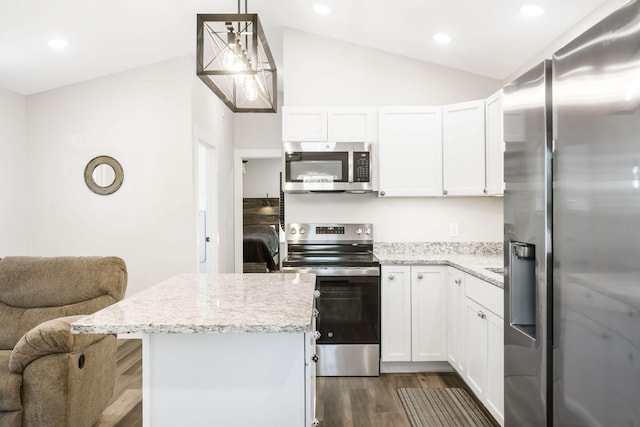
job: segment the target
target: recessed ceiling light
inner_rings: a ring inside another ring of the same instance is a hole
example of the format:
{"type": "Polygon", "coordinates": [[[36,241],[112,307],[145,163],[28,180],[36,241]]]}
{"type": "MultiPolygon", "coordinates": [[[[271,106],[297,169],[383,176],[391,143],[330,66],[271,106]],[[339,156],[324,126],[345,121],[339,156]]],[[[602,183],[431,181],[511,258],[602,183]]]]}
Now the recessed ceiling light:
{"type": "Polygon", "coordinates": [[[66,39],[58,38],[57,39],[53,39],[48,42],[48,43],[51,48],[58,49],[63,49],[67,47],[68,46],[68,42],[66,39]]]}
{"type": "Polygon", "coordinates": [[[449,43],[452,41],[452,37],[446,34],[442,33],[438,33],[433,35],[434,41],[435,39],[438,43],[445,44],[449,43]]]}
{"type": "Polygon", "coordinates": [[[332,11],[328,5],[321,3],[315,3],[313,6],[314,11],[319,14],[324,15],[328,14],[332,11]]]}
{"type": "Polygon", "coordinates": [[[524,15],[529,16],[539,16],[543,14],[544,13],[544,9],[540,6],[535,4],[525,4],[520,8],[520,12],[524,15]]]}

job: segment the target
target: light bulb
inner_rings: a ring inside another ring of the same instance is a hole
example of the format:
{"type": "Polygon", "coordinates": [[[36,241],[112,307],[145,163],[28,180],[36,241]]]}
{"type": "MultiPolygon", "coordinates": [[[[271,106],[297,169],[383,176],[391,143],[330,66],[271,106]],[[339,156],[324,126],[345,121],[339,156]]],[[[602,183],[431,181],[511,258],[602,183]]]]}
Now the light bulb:
{"type": "Polygon", "coordinates": [[[252,76],[251,78],[247,78],[245,83],[245,87],[244,89],[246,98],[250,101],[255,101],[258,97],[258,90],[257,85],[255,80],[252,76]]]}
{"type": "MultiPolygon", "coordinates": [[[[237,85],[241,87],[245,85],[245,83],[248,79],[246,74],[236,74],[238,75],[234,75],[234,77],[236,84],[237,85]]],[[[243,71],[247,69],[246,65],[244,64],[239,60],[238,60],[233,68],[233,71],[243,71]]]]}
{"type": "Polygon", "coordinates": [[[229,44],[226,48],[222,60],[222,66],[227,70],[232,70],[235,68],[237,61],[237,56],[235,52],[235,44],[229,44]]]}

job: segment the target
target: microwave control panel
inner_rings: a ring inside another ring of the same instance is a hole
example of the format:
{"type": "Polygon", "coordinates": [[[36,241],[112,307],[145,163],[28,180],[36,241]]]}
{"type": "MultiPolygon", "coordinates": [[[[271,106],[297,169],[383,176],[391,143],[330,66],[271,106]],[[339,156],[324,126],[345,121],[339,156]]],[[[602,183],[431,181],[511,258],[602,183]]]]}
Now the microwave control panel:
{"type": "Polygon", "coordinates": [[[353,178],[354,182],[370,182],[370,152],[353,152],[353,159],[354,163],[353,178]]]}

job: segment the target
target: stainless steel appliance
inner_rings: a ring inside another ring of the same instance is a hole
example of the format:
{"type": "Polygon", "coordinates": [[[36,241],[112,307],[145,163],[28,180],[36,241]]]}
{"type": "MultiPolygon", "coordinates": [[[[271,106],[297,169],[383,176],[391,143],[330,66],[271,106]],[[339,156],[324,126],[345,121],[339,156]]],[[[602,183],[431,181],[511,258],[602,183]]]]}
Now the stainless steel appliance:
{"type": "Polygon", "coordinates": [[[505,304],[505,326],[504,331],[505,367],[505,426],[546,426],[550,391],[550,345],[549,341],[551,265],[551,151],[552,141],[551,112],[551,61],[545,61],[532,69],[503,89],[504,132],[505,146],[504,162],[505,180],[504,207],[504,251],[506,271],[504,292],[505,304]]]}
{"type": "Polygon", "coordinates": [[[640,426],[640,234],[640,50],[640,3],[635,0],[629,2],[553,55],[551,87],[548,72],[527,74],[505,88],[505,260],[507,267],[505,286],[505,423],[506,427],[527,426],[640,426]],[[552,172],[552,188],[548,181],[550,165],[552,172]],[[549,134],[551,116],[553,133],[549,134]]]}
{"type": "Polygon", "coordinates": [[[361,193],[372,191],[372,147],[370,143],[321,142],[283,142],[283,191],[289,193],[322,192],[338,192],[361,193]]]}
{"type": "Polygon", "coordinates": [[[312,271],[316,273],[317,308],[316,329],[321,334],[317,342],[317,376],[378,376],[380,367],[380,263],[373,253],[373,226],[369,224],[288,224],[286,228],[287,256],[282,262],[284,272],[312,271]]]}

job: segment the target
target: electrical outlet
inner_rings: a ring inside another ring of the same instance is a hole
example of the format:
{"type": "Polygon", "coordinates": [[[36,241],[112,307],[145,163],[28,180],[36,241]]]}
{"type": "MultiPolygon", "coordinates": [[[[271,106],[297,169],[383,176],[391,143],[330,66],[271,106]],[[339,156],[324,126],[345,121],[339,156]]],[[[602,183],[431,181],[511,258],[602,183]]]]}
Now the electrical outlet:
{"type": "Polygon", "coordinates": [[[458,223],[452,222],[450,224],[450,235],[451,237],[455,237],[459,236],[458,223]]]}

